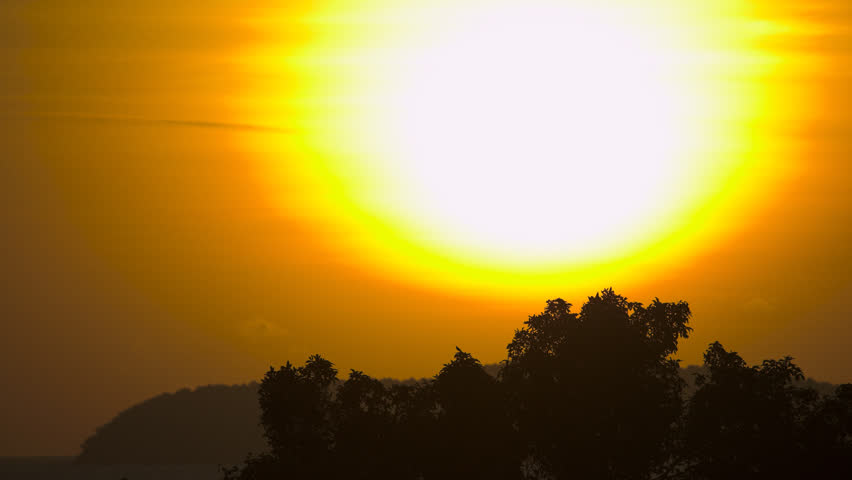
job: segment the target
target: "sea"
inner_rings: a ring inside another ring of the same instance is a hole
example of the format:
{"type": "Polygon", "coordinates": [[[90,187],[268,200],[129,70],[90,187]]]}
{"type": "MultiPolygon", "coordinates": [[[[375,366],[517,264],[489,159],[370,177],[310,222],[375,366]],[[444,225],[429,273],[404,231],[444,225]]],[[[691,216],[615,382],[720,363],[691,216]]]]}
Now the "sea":
{"type": "Polygon", "coordinates": [[[173,465],[82,465],[74,463],[74,457],[0,457],[0,480],[218,480],[223,477],[219,465],[203,464],[173,465]]]}

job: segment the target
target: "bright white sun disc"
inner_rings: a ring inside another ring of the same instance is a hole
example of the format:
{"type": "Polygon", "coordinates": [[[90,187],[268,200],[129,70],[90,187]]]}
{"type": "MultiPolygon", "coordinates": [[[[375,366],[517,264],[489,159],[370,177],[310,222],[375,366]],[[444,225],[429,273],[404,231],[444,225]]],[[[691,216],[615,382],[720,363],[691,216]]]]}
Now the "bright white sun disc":
{"type": "Polygon", "coordinates": [[[396,179],[394,205],[388,209],[412,234],[466,256],[531,261],[608,253],[643,234],[641,225],[660,220],[672,208],[668,188],[679,174],[677,158],[683,137],[678,105],[683,100],[669,78],[666,51],[640,29],[612,11],[535,2],[459,13],[450,27],[426,35],[394,63],[393,77],[380,117],[385,169],[396,179]]]}

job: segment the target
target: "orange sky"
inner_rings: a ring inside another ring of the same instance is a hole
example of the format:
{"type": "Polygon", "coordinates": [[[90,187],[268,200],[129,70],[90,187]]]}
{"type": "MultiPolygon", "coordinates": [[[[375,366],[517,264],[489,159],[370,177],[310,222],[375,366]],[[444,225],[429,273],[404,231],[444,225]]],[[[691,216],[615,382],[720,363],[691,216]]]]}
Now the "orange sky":
{"type": "MultiPolygon", "coordinates": [[[[344,370],[355,367],[375,376],[430,376],[461,346],[485,362],[501,361],[514,329],[556,295],[580,305],[584,296],[608,286],[636,301],[685,299],[693,307],[695,333],[678,354],[687,363],[698,363],[705,345],[717,339],[751,361],[792,354],[810,377],[836,382],[852,382],[852,162],[852,9],[845,0],[771,2],[750,12],[749,21],[800,25],[760,37],[760,45],[791,66],[746,81],[754,90],[786,88],[802,97],[772,97],[774,102],[808,100],[776,123],[773,114],[786,108],[759,110],[740,134],[766,147],[748,182],[793,170],[741,209],[736,205],[691,228],[689,248],[659,251],[620,270],[617,258],[602,266],[607,274],[587,277],[568,270],[546,276],[502,270],[490,283],[461,269],[390,263],[367,229],[351,228],[360,218],[322,196],[323,172],[309,167],[319,160],[287,146],[298,141],[298,119],[274,117],[281,103],[305,89],[290,73],[251,64],[255,52],[309,45],[321,35],[298,22],[311,11],[266,1],[251,7],[228,6],[229,2],[155,2],[56,1],[0,3],[0,229],[0,272],[3,332],[0,336],[0,455],[73,455],[87,435],[122,409],[160,392],[209,383],[239,383],[259,378],[268,367],[321,352],[344,370]],[[701,231],[726,231],[702,242],[701,231]]],[[[394,259],[408,250],[400,248],[386,254],[394,259]]],[[[657,240],[671,245],[678,232],[657,240]]]]}

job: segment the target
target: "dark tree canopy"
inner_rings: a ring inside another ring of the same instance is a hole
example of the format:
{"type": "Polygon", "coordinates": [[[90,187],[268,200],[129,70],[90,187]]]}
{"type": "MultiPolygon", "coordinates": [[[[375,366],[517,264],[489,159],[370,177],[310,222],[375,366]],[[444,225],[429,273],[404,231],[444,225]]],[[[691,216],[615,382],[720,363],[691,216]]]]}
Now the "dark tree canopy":
{"type": "Polygon", "coordinates": [[[337,383],[337,371],[330,362],[317,355],[312,355],[303,367],[294,367],[289,362],[278,370],[270,369],[261,383],[259,391],[259,401],[261,409],[261,422],[272,453],[300,475],[318,474],[323,475],[330,464],[335,437],[331,417],[333,397],[332,386],[337,383]]]}
{"type": "Polygon", "coordinates": [[[502,372],[502,380],[513,394],[510,405],[521,437],[530,448],[529,454],[559,479],[575,475],[585,478],[646,478],[664,465],[681,407],[683,386],[677,361],[668,357],[676,351],[678,339],[688,336],[689,306],[683,302],[669,304],[655,300],[648,308],[632,302],[608,289],[589,299],[578,314],[571,312],[571,305],[560,299],[549,301],[543,314],[531,316],[509,345],[509,357],[502,372]]]}
{"type": "Polygon", "coordinates": [[[435,460],[424,470],[429,473],[428,478],[467,479],[476,477],[498,479],[519,478],[517,439],[506,406],[504,391],[497,379],[485,372],[478,360],[458,348],[453,360],[444,366],[432,384],[437,406],[435,439],[437,448],[435,460]]]}
{"type": "Polygon", "coordinates": [[[496,376],[488,373],[477,359],[459,348],[433,379],[407,385],[386,385],[354,369],[342,383],[332,363],[316,354],[299,368],[289,364],[268,371],[259,388],[261,419],[270,453],[249,457],[243,466],[224,471],[228,480],[305,479],[573,479],[767,479],[852,478],[852,385],[839,386],[833,395],[820,395],[796,382],[804,376],[789,356],[750,367],[740,356],[713,342],[705,353],[705,368],[696,376],[694,393],[688,397],[676,354],[679,341],[690,336],[688,303],[653,301],[645,307],[608,289],[588,298],[578,313],[563,299],[548,300],[544,312],[529,317],[507,346],[508,354],[496,376]]]}
{"type": "Polygon", "coordinates": [[[844,393],[849,386],[840,386],[834,397],[822,398],[813,390],[796,386],[794,382],[803,379],[802,371],[788,356],[778,360],[764,360],[762,364],[749,367],[737,353],[726,351],[719,342],[712,343],[703,357],[710,374],[697,376],[697,390],[692,398],[686,415],[685,442],[689,478],[706,479],[752,478],[757,479],[798,478],[829,478],[843,471],[852,477],[848,421],[852,405],[844,399],[844,393]]]}

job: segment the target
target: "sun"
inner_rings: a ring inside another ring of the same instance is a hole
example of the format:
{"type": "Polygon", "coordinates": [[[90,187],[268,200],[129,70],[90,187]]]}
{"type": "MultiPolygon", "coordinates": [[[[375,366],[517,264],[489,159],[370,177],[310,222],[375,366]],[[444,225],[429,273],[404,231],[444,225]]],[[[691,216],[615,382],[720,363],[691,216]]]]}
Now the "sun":
{"type": "Polygon", "coordinates": [[[665,50],[655,37],[613,11],[558,2],[514,2],[456,13],[454,22],[438,33],[430,32],[393,63],[398,69],[384,88],[385,101],[370,123],[381,127],[364,135],[381,133],[375,140],[386,170],[405,187],[393,194],[398,225],[466,259],[528,263],[564,258],[588,258],[610,255],[628,242],[635,245],[651,223],[664,221],[678,210],[672,200],[682,174],[677,161],[690,137],[682,112],[691,99],[675,84],[665,50]]]}
{"type": "Polygon", "coordinates": [[[735,0],[702,9],[667,0],[610,2],[538,0],[370,1],[329,0],[300,12],[301,40],[258,50],[249,57],[255,77],[278,79],[255,88],[263,112],[250,121],[289,125],[295,133],[279,145],[264,145],[273,177],[286,179],[283,196],[290,209],[295,198],[309,207],[308,217],[345,235],[345,248],[376,268],[410,272],[433,281],[508,278],[516,274],[555,274],[616,265],[683,244],[687,232],[714,230],[707,219],[727,205],[754,199],[765,188],[753,182],[742,196],[747,171],[758,163],[759,140],[743,128],[768,97],[752,83],[740,81],[763,74],[769,65],[762,54],[749,46],[751,25],[724,21],[735,0]]]}

